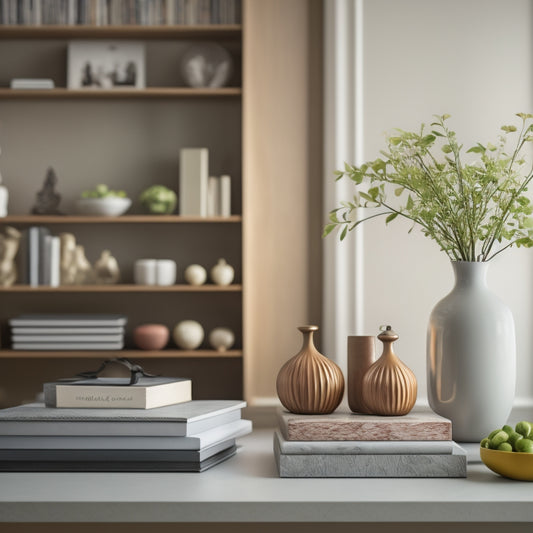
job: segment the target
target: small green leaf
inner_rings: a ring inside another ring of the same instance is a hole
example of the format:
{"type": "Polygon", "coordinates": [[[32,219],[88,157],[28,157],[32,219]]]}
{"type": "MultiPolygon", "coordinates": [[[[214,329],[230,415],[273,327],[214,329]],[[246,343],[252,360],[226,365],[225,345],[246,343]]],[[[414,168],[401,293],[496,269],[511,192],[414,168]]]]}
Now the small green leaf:
{"type": "Polygon", "coordinates": [[[343,241],[346,236],[348,229],[348,225],[344,226],[344,227],[340,236],[340,240],[343,241]]]}
{"type": "Polygon", "coordinates": [[[393,220],[398,216],[398,214],[397,212],[393,212],[387,216],[385,221],[386,223],[387,224],[393,220]]]}
{"type": "Polygon", "coordinates": [[[451,153],[452,151],[452,149],[450,145],[448,144],[444,145],[443,144],[442,148],[441,148],[444,153],[451,153]]]}
{"type": "Polygon", "coordinates": [[[324,228],[323,232],[322,237],[325,237],[331,233],[337,226],[336,224],[327,224],[324,228]]]}
{"type": "Polygon", "coordinates": [[[404,187],[400,187],[396,189],[395,189],[394,193],[398,198],[404,192],[405,188],[404,187]]]}

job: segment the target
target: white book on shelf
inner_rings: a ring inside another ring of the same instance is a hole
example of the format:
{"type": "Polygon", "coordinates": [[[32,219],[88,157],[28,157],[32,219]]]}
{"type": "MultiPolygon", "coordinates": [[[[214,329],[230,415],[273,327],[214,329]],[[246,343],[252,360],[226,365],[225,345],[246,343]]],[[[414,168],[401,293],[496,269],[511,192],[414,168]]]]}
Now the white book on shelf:
{"type": "Polygon", "coordinates": [[[229,175],[222,175],[220,178],[220,192],[219,196],[220,200],[219,207],[219,215],[225,217],[229,217],[231,214],[231,179],[229,175]]]}
{"type": "Polygon", "coordinates": [[[190,215],[207,216],[207,193],[208,171],[208,148],[182,148],[180,151],[180,193],[179,198],[181,215],[190,215]]]}
{"type": "Polygon", "coordinates": [[[219,189],[220,181],[217,176],[210,176],[208,180],[207,195],[207,217],[216,216],[220,215],[219,208],[219,201],[220,193],[219,189]]]}
{"type": "Polygon", "coordinates": [[[30,287],[37,287],[39,284],[39,228],[34,226],[29,228],[28,233],[28,239],[29,243],[28,252],[28,275],[30,287]]]}
{"type": "Polygon", "coordinates": [[[49,282],[50,286],[54,287],[58,287],[60,284],[60,238],[57,236],[52,236],[50,243],[50,277],[49,282]]]}

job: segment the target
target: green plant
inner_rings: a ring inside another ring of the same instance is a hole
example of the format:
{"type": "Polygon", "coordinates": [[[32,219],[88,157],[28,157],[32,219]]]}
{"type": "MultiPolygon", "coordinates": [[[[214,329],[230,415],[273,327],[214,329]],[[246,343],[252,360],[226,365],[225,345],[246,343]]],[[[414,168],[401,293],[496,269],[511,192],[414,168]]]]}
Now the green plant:
{"type": "Polygon", "coordinates": [[[528,167],[522,154],[524,146],[533,143],[533,114],[518,113],[522,126],[507,125],[502,127],[496,144],[478,144],[465,151],[474,155],[478,160],[464,162],[463,146],[458,143],[455,132],[450,130],[446,123],[450,115],[436,116],[429,132],[423,123],[419,133],[397,130],[387,140],[388,149],[381,152],[382,157],[359,166],[345,164],[345,170],[335,172],[336,180],[346,177],[353,181],[355,188],[353,199],[330,212],[330,222],[325,226],[324,237],[337,228],[342,228],[339,239],[343,240],[348,232],[369,219],[384,216],[387,224],[399,217],[410,220],[414,226],[419,226],[424,235],[434,240],[453,261],[487,261],[513,245],[533,247],[533,206],[526,193],[528,185],[533,178],[533,167],[528,167]],[[378,210],[363,218],[359,218],[358,210],[370,207],[378,210]],[[506,146],[509,135],[516,138],[513,149],[507,153],[506,146]]]}

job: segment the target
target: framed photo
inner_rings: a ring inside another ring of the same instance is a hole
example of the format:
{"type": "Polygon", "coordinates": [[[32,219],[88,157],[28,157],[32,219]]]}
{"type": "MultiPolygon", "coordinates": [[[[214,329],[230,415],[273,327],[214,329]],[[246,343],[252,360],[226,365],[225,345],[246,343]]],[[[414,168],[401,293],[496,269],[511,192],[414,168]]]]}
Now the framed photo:
{"type": "Polygon", "coordinates": [[[121,88],[141,89],[145,88],[145,51],[142,43],[124,41],[108,42],[82,41],[71,41],[68,47],[67,85],[69,89],[108,89],[121,88]]]}

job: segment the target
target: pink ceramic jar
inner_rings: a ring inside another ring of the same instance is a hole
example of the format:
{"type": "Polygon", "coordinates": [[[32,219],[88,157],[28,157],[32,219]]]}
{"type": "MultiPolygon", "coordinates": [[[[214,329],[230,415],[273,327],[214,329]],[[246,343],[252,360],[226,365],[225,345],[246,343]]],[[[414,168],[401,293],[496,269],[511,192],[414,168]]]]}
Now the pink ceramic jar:
{"type": "Polygon", "coordinates": [[[133,339],[137,347],[143,350],[161,350],[167,345],[169,338],[169,330],[166,326],[159,324],[145,324],[137,327],[133,332],[133,339]]]}

